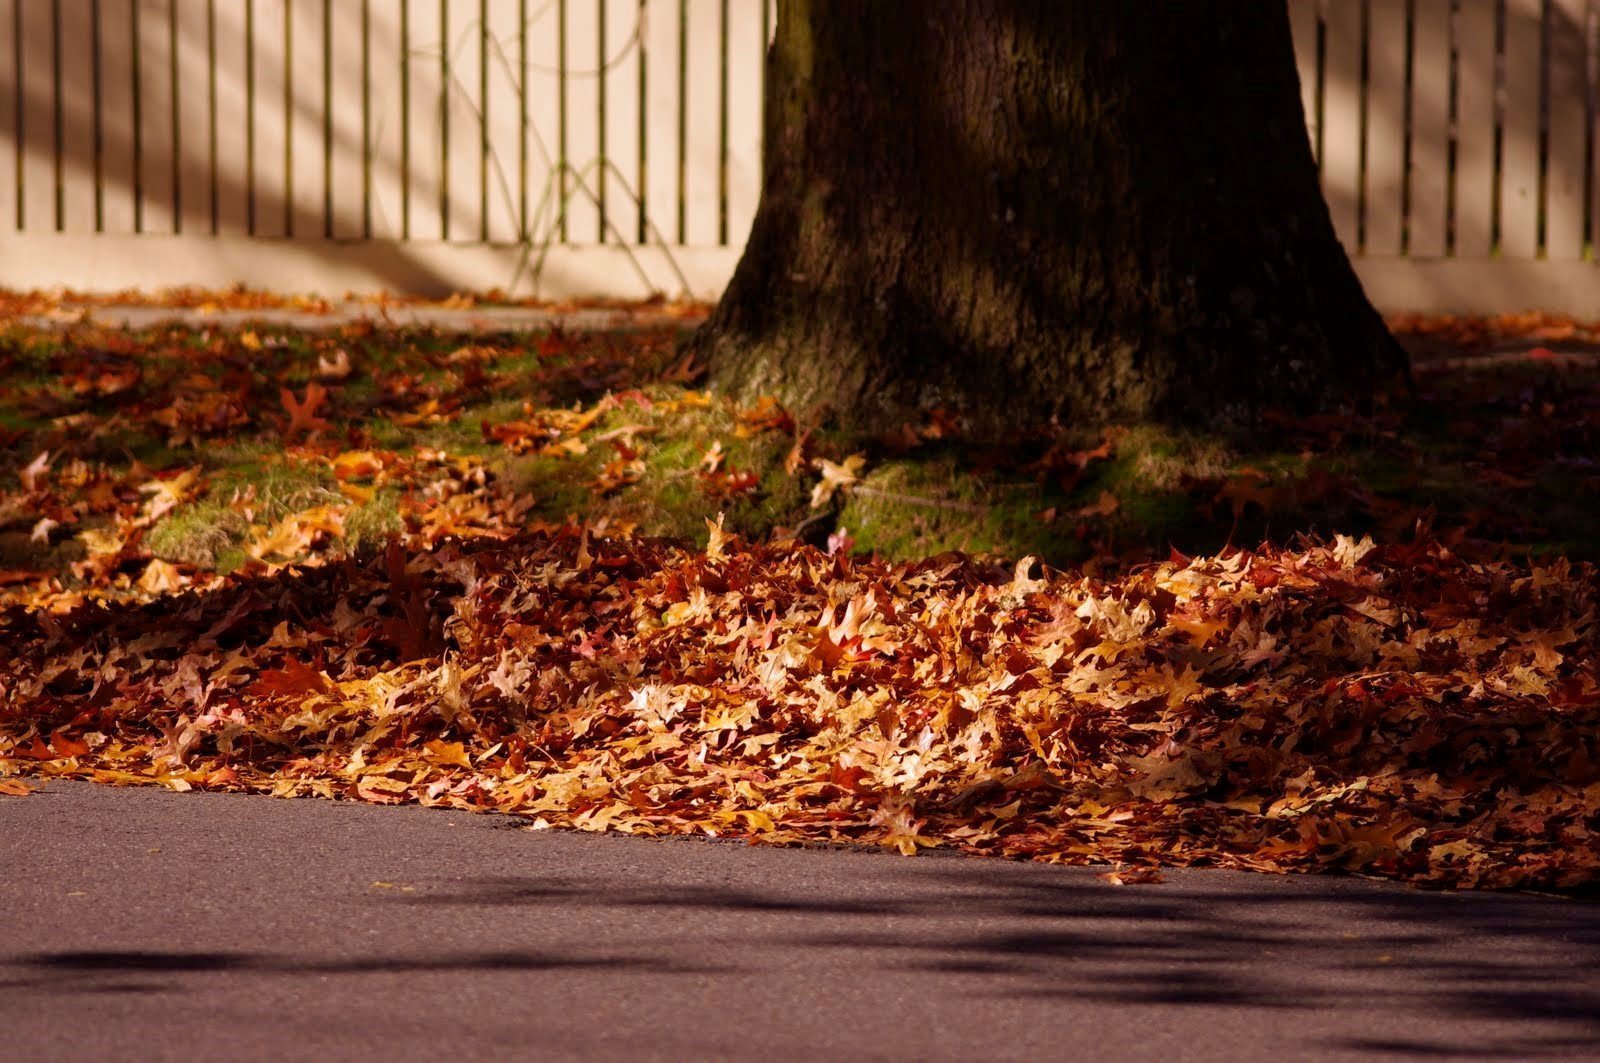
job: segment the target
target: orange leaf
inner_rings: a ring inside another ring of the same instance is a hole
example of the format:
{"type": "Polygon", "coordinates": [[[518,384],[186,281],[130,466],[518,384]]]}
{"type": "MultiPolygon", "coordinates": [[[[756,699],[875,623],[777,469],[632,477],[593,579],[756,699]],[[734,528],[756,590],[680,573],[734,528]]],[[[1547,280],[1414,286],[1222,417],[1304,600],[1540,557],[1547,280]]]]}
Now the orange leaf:
{"type": "Polygon", "coordinates": [[[289,415],[289,420],[284,433],[291,436],[298,431],[305,431],[310,435],[333,426],[315,413],[326,397],[326,391],[319,382],[313,381],[307,384],[305,399],[297,400],[292,391],[287,388],[280,389],[280,398],[284,409],[289,415]]]}
{"type": "Polygon", "coordinates": [[[332,689],[332,683],[322,672],[294,658],[285,658],[282,668],[262,672],[254,684],[249,688],[249,692],[256,695],[321,693],[332,689]]]}
{"type": "Polygon", "coordinates": [[[1198,620],[1178,618],[1169,618],[1169,625],[1183,634],[1187,640],[1197,647],[1203,647],[1210,639],[1227,626],[1226,622],[1209,620],[1198,620]]]}
{"type": "Polygon", "coordinates": [[[426,743],[425,748],[432,754],[432,758],[436,763],[470,769],[472,765],[462,742],[447,742],[435,739],[426,743]]]}
{"type": "Polygon", "coordinates": [[[31,795],[35,790],[20,779],[0,779],[0,795],[23,797],[31,795]]]}
{"type": "Polygon", "coordinates": [[[52,734],[50,744],[56,755],[62,757],[86,755],[90,752],[89,746],[80,739],[73,739],[68,737],[63,729],[59,729],[52,734]]]}

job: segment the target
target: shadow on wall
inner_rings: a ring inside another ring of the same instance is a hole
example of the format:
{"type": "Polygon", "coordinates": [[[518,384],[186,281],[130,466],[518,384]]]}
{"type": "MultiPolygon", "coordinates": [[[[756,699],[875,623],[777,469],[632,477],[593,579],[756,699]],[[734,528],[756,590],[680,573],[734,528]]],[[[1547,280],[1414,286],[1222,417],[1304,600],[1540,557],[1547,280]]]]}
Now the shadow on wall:
{"type": "Polygon", "coordinates": [[[1391,256],[1581,260],[1588,245],[1591,119],[1595,107],[1588,64],[1594,23],[1591,0],[1290,0],[1305,102],[1321,164],[1323,189],[1342,241],[1353,255],[1391,256]]]}
{"type": "MultiPolygon", "coordinates": [[[[62,0],[58,3],[19,3],[14,9],[15,77],[0,77],[0,114],[17,151],[17,174],[5,227],[40,233],[130,233],[284,237],[312,241],[372,235],[374,205],[365,193],[368,150],[358,108],[355,123],[327,117],[321,104],[322,72],[311,58],[279,49],[276,67],[246,54],[245,4],[194,4],[183,0],[62,0]],[[339,172],[334,160],[356,161],[339,172]]],[[[414,259],[389,262],[373,258],[377,283],[449,289],[448,282],[414,259]]],[[[324,29],[330,40],[354,41],[357,77],[360,73],[361,6],[332,3],[324,29]]],[[[438,201],[443,189],[425,180],[411,185],[413,197],[438,201]]],[[[372,162],[398,164],[398,146],[376,144],[372,162]]],[[[350,55],[330,48],[332,61],[349,61],[350,55]]],[[[258,14],[274,4],[265,0],[255,6],[258,14]]]]}
{"type": "MultiPolygon", "coordinates": [[[[674,0],[567,3],[299,0],[0,0],[0,143],[20,180],[0,182],[0,228],[40,234],[173,234],[232,237],[228,252],[192,244],[149,251],[155,273],[203,268],[184,248],[221,272],[249,272],[238,249],[278,240],[256,271],[294,279],[296,255],[314,280],[331,284],[342,274],[381,288],[439,294],[463,287],[574,294],[598,284],[625,293],[718,288],[749,225],[759,186],[760,92],[769,18],[766,3],[686,5],[674,0]],[[708,254],[680,263],[684,249],[708,254]]],[[[83,260],[96,254],[94,240],[59,241],[48,253],[83,260]]]]}
{"type": "MultiPolygon", "coordinates": [[[[627,219],[618,227],[601,227],[599,176],[563,170],[549,112],[563,76],[597,86],[597,71],[563,67],[553,5],[543,5],[522,24],[516,6],[373,5],[307,0],[258,0],[252,5],[191,0],[0,0],[0,136],[18,179],[0,182],[0,226],[25,233],[211,235],[280,241],[278,252],[305,243],[307,255],[330,255],[329,242],[379,241],[392,255],[349,256],[382,288],[444,294],[456,286],[438,265],[438,248],[496,245],[503,254],[475,256],[480,277],[507,263],[507,287],[535,250],[529,237],[562,227],[564,194],[591,220],[584,242],[632,243],[640,234],[638,202],[613,189],[627,219]],[[433,245],[434,254],[406,253],[406,243],[433,245]]],[[[638,86],[637,14],[618,4],[609,49],[628,60],[638,86]]]]}

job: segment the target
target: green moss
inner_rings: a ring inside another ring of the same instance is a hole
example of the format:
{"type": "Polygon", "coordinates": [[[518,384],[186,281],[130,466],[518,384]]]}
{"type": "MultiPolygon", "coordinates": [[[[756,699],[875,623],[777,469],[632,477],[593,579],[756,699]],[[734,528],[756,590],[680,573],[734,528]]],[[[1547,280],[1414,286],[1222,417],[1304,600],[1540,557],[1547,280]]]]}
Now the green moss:
{"type": "Polygon", "coordinates": [[[532,497],[536,512],[550,520],[561,520],[570,515],[583,514],[595,501],[594,491],[587,485],[593,480],[597,466],[592,457],[585,455],[567,458],[536,454],[518,456],[506,456],[490,463],[491,470],[500,489],[510,495],[532,497]]]}
{"type": "Polygon", "coordinates": [[[380,448],[390,450],[403,450],[411,447],[412,437],[411,430],[401,427],[386,417],[376,417],[367,423],[368,434],[373,445],[380,448]]]}
{"type": "Polygon", "coordinates": [[[214,565],[215,571],[226,574],[244,566],[254,560],[242,547],[232,546],[218,552],[214,565]]]}
{"type": "Polygon", "coordinates": [[[543,366],[541,357],[532,352],[519,350],[506,352],[491,361],[489,367],[494,373],[514,378],[535,378],[543,366]]]}
{"type": "Polygon", "coordinates": [[[654,389],[655,407],[628,406],[608,412],[584,433],[588,448],[583,454],[505,456],[491,464],[500,490],[533,498],[536,512],[549,521],[577,515],[589,520],[608,519],[633,526],[639,533],[705,542],[707,520],[723,513],[726,527],[750,538],[764,538],[776,527],[790,527],[805,517],[806,482],[785,472],[783,463],[794,441],[786,434],[771,431],[740,439],[733,409],[721,403],[674,405],[684,394],[678,389],[654,389]],[[719,490],[717,481],[704,475],[705,455],[720,444],[722,456],[721,470],[751,475],[754,487],[740,491],[719,490]],[[602,493],[597,483],[607,465],[620,459],[637,461],[637,478],[602,493]]]}
{"type": "Polygon", "coordinates": [[[31,416],[11,408],[0,406],[0,428],[15,431],[30,432],[44,430],[50,428],[50,422],[46,419],[31,416]]]}
{"type": "Polygon", "coordinates": [[[350,510],[345,516],[344,535],[347,549],[353,552],[362,551],[382,543],[390,536],[401,532],[404,526],[399,511],[400,493],[392,488],[377,492],[371,500],[350,510]]]}
{"type": "Polygon", "coordinates": [[[1161,542],[1195,525],[1196,517],[1194,502],[1190,496],[1177,492],[1135,491],[1126,492],[1119,496],[1119,514],[1123,522],[1148,541],[1161,542]]]}
{"type": "Polygon", "coordinates": [[[271,523],[293,513],[324,504],[341,504],[346,501],[329,470],[321,466],[287,461],[277,458],[250,464],[231,464],[217,473],[209,497],[219,501],[230,501],[236,494],[252,498],[256,522],[271,523]]]}
{"type": "Polygon", "coordinates": [[[1066,498],[1052,489],[1029,483],[1002,483],[980,477],[948,458],[929,461],[897,460],[876,467],[848,493],[838,515],[838,527],[856,540],[855,548],[902,560],[952,550],[1017,557],[1031,553],[1054,563],[1068,563],[1086,556],[1087,546],[1077,538],[1073,522],[1060,518],[1066,498]]]}
{"type": "Polygon", "coordinates": [[[147,534],[145,543],[153,555],[163,560],[206,568],[218,568],[219,556],[231,548],[236,548],[247,527],[246,520],[224,503],[213,500],[182,507],[158,522],[147,534]]]}

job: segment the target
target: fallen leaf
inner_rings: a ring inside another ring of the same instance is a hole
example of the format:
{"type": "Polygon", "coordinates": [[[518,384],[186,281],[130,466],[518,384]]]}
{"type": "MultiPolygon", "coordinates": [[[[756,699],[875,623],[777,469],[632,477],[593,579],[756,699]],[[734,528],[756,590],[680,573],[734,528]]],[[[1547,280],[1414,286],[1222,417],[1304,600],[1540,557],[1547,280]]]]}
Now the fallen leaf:
{"type": "Polygon", "coordinates": [[[1108,872],[1099,873],[1096,877],[1114,886],[1121,886],[1139,884],[1158,884],[1167,881],[1157,869],[1138,867],[1135,868],[1121,868],[1108,872]]]}
{"type": "Polygon", "coordinates": [[[25,491],[32,493],[38,490],[42,479],[50,464],[50,451],[42,451],[31,461],[18,472],[19,479],[25,491]]]}
{"type": "Polygon", "coordinates": [[[810,508],[818,509],[828,504],[838,490],[858,482],[866,462],[866,454],[856,454],[849,457],[841,464],[822,458],[815,459],[812,466],[821,473],[821,480],[814,486],[810,499],[810,508]]]}
{"type": "Polygon", "coordinates": [[[280,390],[280,401],[289,418],[284,430],[285,435],[291,437],[301,432],[311,435],[332,428],[331,424],[317,415],[317,411],[326,398],[326,392],[320,383],[314,380],[307,384],[304,399],[297,399],[293,392],[286,388],[280,390]]]}

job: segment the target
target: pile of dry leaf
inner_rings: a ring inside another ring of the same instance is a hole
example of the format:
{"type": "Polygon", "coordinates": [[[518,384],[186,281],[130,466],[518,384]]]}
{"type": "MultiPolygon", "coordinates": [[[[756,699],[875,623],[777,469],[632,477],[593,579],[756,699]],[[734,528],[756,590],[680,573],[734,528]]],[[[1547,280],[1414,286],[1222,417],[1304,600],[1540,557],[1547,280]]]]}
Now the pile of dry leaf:
{"type": "Polygon", "coordinates": [[[1291,871],[1331,867],[1452,885],[1576,887],[1600,880],[1600,585],[1592,568],[1559,561],[1545,568],[1466,562],[1433,540],[1378,547],[1344,538],[1298,550],[1173,559],[1105,581],[1043,571],[1031,560],[1003,570],[952,554],[908,564],[856,559],[789,543],[748,545],[714,527],[706,550],[645,538],[606,538],[574,525],[550,533],[391,546],[373,557],[229,578],[151,600],[85,601],[65,613],[13,604],[0,614],[0,772],[509,811],[548,825],[649,834],[714,834],[778,843],[846,842],[1131,865],[1185,864],[1291,871]]]}

